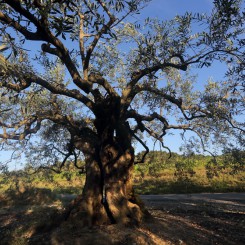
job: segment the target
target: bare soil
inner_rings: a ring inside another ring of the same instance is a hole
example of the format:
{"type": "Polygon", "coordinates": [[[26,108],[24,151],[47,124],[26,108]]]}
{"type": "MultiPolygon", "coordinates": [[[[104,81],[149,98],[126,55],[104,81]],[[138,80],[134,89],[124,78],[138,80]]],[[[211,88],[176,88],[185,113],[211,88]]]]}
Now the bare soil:
{"type": "Polygon", "coordinates": [[[51,227],[52,222],[62,209],[67,200],[62,199],[54,200],[53,196],[49,201],[44,192],[43,194],[46,198],[45,203],[39,202],[34,202],[29,199],[25,200],[23,195],[11,202],[4,197],[0,197],[0,244],[50,244],[54,245],[59,244],[96,245],[125,244],[129,245],[164,244],[194,244],[203,245],[220,244],[224,245],[228,244],[233,245],[245,245],[245,200],[241,199],[232,200],[198,199],[193,199],[189,197],[178,199],[157,199],[145,198],[146,205],[153,218],[144,223],[141,227],[128,227],[117,225],[95,227],[90,229],[79,227],[79,222],[75,223],[68,222],[64,223],[58,227],[51,227]]]}

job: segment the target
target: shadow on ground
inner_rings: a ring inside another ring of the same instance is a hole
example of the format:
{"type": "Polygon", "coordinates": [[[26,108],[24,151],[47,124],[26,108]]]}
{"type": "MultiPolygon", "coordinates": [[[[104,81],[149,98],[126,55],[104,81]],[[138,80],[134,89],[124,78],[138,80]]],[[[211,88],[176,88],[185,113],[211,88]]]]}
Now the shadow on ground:
{"type": "Polygon", "coordinates": [[[201,245],[210,244],[229,244],[234,245],[245,244],[244,230],[245,226],[245,203],[241,200],[228,201],[222,200],[216,202],[212,200],[192,200],[188,199],[174,200],[147,200],[146,204],[153,217],[153,218],[139,228],[123,227],[119,225],[103,226],[91,229],[81,228],[78,223],[64,223],[60,226],[51,229],[52,223],[57,217],[61,213],[62,209],[72,196],[52,195],[44,190],[38,190],[28,193],[23,193],[18,196],[6,197],[8,196],[0,197],[0,244],[58,244],[104,245],[115,244],[139,245],[166,244],[197,244],[201,245]]]}
{"type": "Polygon", "coordinates": [[[157,224],[153,226],[154,228],[153,232],[158,233],[161,226],[162,229],[161,234],[168,240],[169,240],[174,244],[208,244],[206,245],[215,244],[231,244],[236,245],[241,244],[245,244],[245,237],[244,233],[245,225],[245,200],[238,200],[230,201],[209,199],[201,200],[192,200],[189,198],[179,200],[164,200],[152,202],[148,200],[147,205],[150,211],[157,221],[157,224]]]}

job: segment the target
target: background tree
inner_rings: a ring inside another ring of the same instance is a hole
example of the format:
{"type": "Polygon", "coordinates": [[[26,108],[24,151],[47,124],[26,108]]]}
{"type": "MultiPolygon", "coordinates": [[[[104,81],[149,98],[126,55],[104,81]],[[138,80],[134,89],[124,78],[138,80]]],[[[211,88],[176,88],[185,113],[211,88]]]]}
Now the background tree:
{"type": "Polygon", "coordinates": [[[78,161],[80,152],[85,158],[86,181],[82,196],[77,199],[67,217],[82,217],[83,222],[88,225],[107,223],[139,223],[145,215],[144,209],[133,193],[132,176],[133,165],[144,160],[144,155],[139,161],[135,161],[134,156],[133,140],[139,141],[148,153],[148,148],[142,137],[152,137],[164,147],[163,138],[168,131],[176,129],[195,132],[200,139],[200,143],[205,149],[207,142],[214,140],[222,143],[227,136],[231,138],[233,134],[241,138],[244,131],[244,124],[238,122],[244,109],[244,99],[241,94],[244,83],[244,42],[242,38],[243,32],[244,14],[241,10],[241,1],[221,0],[214,1],[214,8],[210,16],[188,13],[183,16],[176,16],[174,20],[168,21],[147,19],[144,23],[126,22],[143,7],[147,4],[148,0],[112,0],[108,1],[98,0],[0,0],[1,51],[0,59],[1,91],[0,120],[2,144],[4,148],[25,149],[29,158],[36,167],[51,167],[55,171],[60,171],[68,159],[74,159],[74,164],[79,167],[78,161]],[[203,92],[193,89],[193,77],[188,70],[194,67],[210,66],[214,61],[220,61],[228,65],[226,81],[220,82],[209,81],[203,92]]]}

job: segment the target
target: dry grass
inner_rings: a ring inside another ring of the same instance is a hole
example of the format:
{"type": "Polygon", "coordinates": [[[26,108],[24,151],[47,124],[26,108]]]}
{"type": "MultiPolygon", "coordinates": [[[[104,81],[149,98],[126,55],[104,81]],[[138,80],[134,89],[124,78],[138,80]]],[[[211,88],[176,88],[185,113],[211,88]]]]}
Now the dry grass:
{"type": "Polygon", "coordinates": [[[162,194],[177,193],[181,194],[186,193],[195,193],[208,192],[212,193],[217,192],[245,192],[245,172],[241,172],[234,175],[229,174],[229,172],[220,173],[220,175],[208,180],[205,169],[202,165],[193,169],[196,173],[192,176],[175,176],[175,169],[165,169],[158,172],[156,176],[148,175],[142,176],[136,172],[135,177],[135,188],[138,194],[162,194]]]}
{"type": "MultiPolygon", "coordinates": [[[[175,169],[164,169],[157,172],[157,175],[153,175],[145,174],[143,177],[141,172],[135,171],[134,176],[134,181],[136,192],[140,194],[157,194],[180,193],[189,193],[212,192],[245,192],[245,172],[241,172],[233,175],[223,172],[218,176],[211,179],[207,178],[205,169],[202,165],[198,167],[194,168],[195,174],[192,176],[175,176],[175,169]]],[[[3,183],[0,175],[0,193],[5,193],[12,189],[14,193],[17,189],[21,194],[27,189],[33,189],[48,190],[52,193],[59,194],[57,193],[81,194],[85,180],[85,176],[73,177],[69,181],[59,175],[54,175],[52,180],[42,179],[36,177],[32,180],[27,181],[25,178],[14,179],[14,177],[8,179],[8,182],[3,183]]]]}

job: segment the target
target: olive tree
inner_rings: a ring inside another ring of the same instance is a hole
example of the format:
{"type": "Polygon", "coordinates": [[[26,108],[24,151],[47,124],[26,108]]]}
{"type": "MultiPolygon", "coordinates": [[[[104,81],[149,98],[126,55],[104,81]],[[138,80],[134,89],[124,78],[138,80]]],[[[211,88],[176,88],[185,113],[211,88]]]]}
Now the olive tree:
{"type": "Polygon", "coordinates": [[[79,162],[80,155],[84,156],[86,180],[82,195],[78,198],[67,214],[67,219],[79,217],[85,225],[116,223],[140,223],[147,213],[139,199],[134,195],[132,183],[133,165],[142,162],[148,150],[144,137],[150,137],[164,145],[164,136],[172,130],[192,131],[198,136],[203,147],[211,140],[221,141],[234,132],[241,137],[244,126],[239,120],[239,115],[244,109],[244,100],[241,95],[244,81],[244,41],[241,37],[244,33],[244,14],[241,10],[242,1],[215,0],[211,15],[187,13],[169,20],[146,19],[143,23],[135,22],[132,16],[148,5],[149,0],[0,0],[0,9],[1,53],[0,58],[0,90],[1,94],[0,115],[0,135],[3,149],[24,149],[28,158],[36,168],[51,168],[55,171],[60,171],[67,161],[73,160],[76,167],[82,167],[79,162]],[[210,80],[201,92],[193,88],[194,75],[190,72],[192,68],[210,66],[218,62],[227,65],[226,80],[217,82],[210,80]],[[135,159],[133,143],[138,142],[146,149],[142,159],[135,159]]]}

